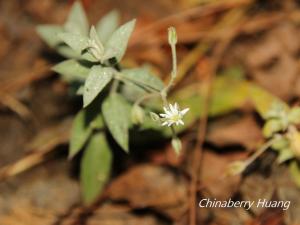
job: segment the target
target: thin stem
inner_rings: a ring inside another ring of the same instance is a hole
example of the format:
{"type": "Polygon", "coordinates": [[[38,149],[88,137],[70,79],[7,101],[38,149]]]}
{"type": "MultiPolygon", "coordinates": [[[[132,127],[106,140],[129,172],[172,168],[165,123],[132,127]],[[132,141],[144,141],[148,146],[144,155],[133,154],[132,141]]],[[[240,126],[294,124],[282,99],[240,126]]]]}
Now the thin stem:
{"type": "Polygon", "coordinates": [[[172,137],[172,138],[176,138],[177,136],[175,129],[173,125],[171,125],[172,137]]]}
{"type": "Polygon", "coordinates": [[[114,79],[112,85],[110,89],[110,94],[116,93],[119,85],[119,80],[118,79],[114,79]]]}
{"type": "Polygon", "coordinates": [[[263,145],[252,155],[245,161],[245,165],[246,165],[245,167],[249,166],[252,163],[262,154],[274,143],[274,140],[272,139],[270,140],[263,145]]]}
{"type": "Polygon", "coordinates": [[[157,97],[160,95],[157,93],[150,93],[148,94],[147,94],[143,96],[136,100],[137,101],[133,104],[135,105],[139,105],[144,101],[151,98],[157,97]]]}
{"type": "Polygon", "coordinates": [[[163,102],[164,107],[167,107],[168,105],[167,97],[166,92],[161,91],[163,92],[160,93],[161,97],[161,98],[163,102]]]}
{"type": "Polygon", "coordinates": [[[174,44],[171,45],[172,59],[172,65],[171,78],[168,84],[163,90],[164,91],[161,91],[166,93],[166,96],[169,91],[171,87],[174,83],[177,75],[177,60],[176,49],[176,45],[174,44]]]}
{"type": "Polygon", "coordinates": [[[117,71],[115,78],[116,79],[117,79],[123,82],[130,82],[134,84],[139,87],[143,88],[148,91],[154,93],[152,92],[159,93],[160,93],[160,90],[146,84],[142,82],[140,82],[136,80],[129,78],[123,75],[122,73],[118,72],[117,71]]]}
{"type": "MultiPolygon", "coordinates": [[[[116,93],[120,82],[119,81],[116,77],[115,77],[112,84],[110,91],[110,94],[116,93]]],[[[118,74],[121,69],[121,67],[119,63],[118,62],[115,64],[114,65],[110,62],[109,61],[110,66],[114,68],[118,74]]]]}

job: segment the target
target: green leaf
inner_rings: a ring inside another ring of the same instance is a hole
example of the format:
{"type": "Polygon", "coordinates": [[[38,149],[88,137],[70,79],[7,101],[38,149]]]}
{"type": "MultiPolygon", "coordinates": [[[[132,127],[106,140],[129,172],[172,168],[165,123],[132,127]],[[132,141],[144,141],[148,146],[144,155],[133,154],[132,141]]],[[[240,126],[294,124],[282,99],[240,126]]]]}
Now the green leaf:
{"type": "Polygon", "coordinates": [[[300,123],[300,107],[293,107],[288,114],[288,121],[291,123],[297,124],[300,123]]]}
{"type": "MultiPolygon", "coordinates": [[[[231,75],[225,76],[220,76],[220,78],[215,81],[213,85],[213,95],[211,103],[211,106],[209,110],[210,115],[213,116],[219,114],[220,111],[223,111],[223,113],[229,112],[235,107],[241,106],[245,101],[248,97],[248,87],[249,87],[248,83],[230,74],[231,75]]],[[[200,93],[204,95],[205,89],[207,87],[203,87],[200,93]]]]}
{"type": "Polygon", "coordinates": [[[37,26],[37,32],[39,35],[49,46],[54,48],[57,45],[62,42],[60,38],[56,35],[59,35],[57,34],[63,32],[63,27],[56,25],[39,25],[41,26],[37,26]]]}
{"type": "Polygon", "coordinates": [[[99,61],[102,61],[103,56],[104,52],[104,48],[103,45],[100,40],[94,26],[92,26],[90,30],[90,41],[89,39],[90,44],[89,47],[89,51],[92,56],[99,61]]]}
{"type": "Polygon", "coordinates": [[[284,127],[282,123],[279,119],[271,119],[269,120],[264,124],[263,129],[263,133],[264,137],[268,138],[272,136],[275,133],[280,131],[284,129],[284,127]]]}
{"type": "Polygon", "coordinates": [[[87,77],[89,73],[90,69],[82,63],[76,60],[72,59],[68,60],[66,60],[52,67],[52,70],[62,75],[62,78],[67,81],[84,81],[87,77]]]}
{"type": "Polygon", "coordinates": [[[300,169],[299,165],[295,159],[294,161],[293,161],[289,164],[289,168],[290,174],[292,178],[292,179],[299,188],[300,186],[300,169]]]}
{"type": "Polygon", "coordinates": [[[164,85],[160,78],[159,78],[156,76],[151,74],[150,70],[146,67],[142,67],[140,68],[130,69],[126,69],[122,70],[122,74],[125,79],[139,86],[146,86],[151,89],[153,89],[159,91],[163,89],[164,87],[164,85]]]}
{"type": "Polygon", "coordinates": [[[96,29],[102,43],[106,43],[106,42],[112,34],[117,28],[119,24],[120,20],[120,15],[118,11],[117,10],[113,10],[111,11],[103,17],[101,19],[97,24],[96,27],[96,29]]]}
{"type": "Polygon", "coordinates": [[[85,82],[84,88],[83,99],[83,106],[85,107],[89,105],[98,95],[112,79],[113,78],[114,70],[110,68],[98,65],[92,67],[88,76],[85,82]]]}
{"type": "Polygon", "coordinates": [[[281,149],[279,152],[278,159],[277,157],[277,162],[280,164],[284,162],[293,158],[294,158],[294,154],[292,150],[289,148],[283,148],[285,149],[281,149]]]}
{"type": "Polygon", "coordinates": [[[120,146],[127,152],[128,152],[128,142],[129,136],[128,131],[130,124],[130,113],[131,111],[129,103],[124,99],[124,97],[118,94],[114,93],[107,97],[102,105],[102,110],[104,119],[107,126],[113,137],[120,146]]]}
{"type": "Polygon", "coordinates": [[[275,104],[276,105],[280,106],[280,105],[284,108],[288,108],[286,104],[287,103],[285,103],[277,97],[272,95],[272,94],[260,87],[253,84],[251,85],[249,85],[249,96],[259,114],[264,118],[268,118],[270,113],[270,109],[271,111],[275,104]]]}
{"type": "Polygon", "coordinates": [[[90,39],[94,41],[95,41],[96,45],[103,51],[104,48],[102,43],[96,30],[94,26],[92,26],[90,30],[90,39]]]}
{"type": "Polygon", "coordinates": [[[86,120],[86,112],[85,110],[81,110],[76,116],[73,122],[71,133],[69,149],[69,159],[73,158],[82,148],[88,139],[92,132],[92,128],[89,125],[86,120]]]}
{"type": "MultiPolygon", "coordinates": [[[[64,43],[62,43],[56,46],[55,47],[56,51],[61,55],[67,58],[69,58],[80,59],[81,57],[81,53],[80,53],[76,51],[75,51],[66,44],[64,43]]],[[[61,42],[61,39],[60,40],[61,42]]]]}
{"type": "Polygon", "coordinates": [[[76,94],[77,95],[83,95],[84,91],[84,85],[82,85],[77,89],[76,94]]]}
{"type": "Polygon", "coordinates": [[[76,1],[73,5],[71,9],[70,13],[64,26],[66,31],[72,33],[83,35],[83,36],[88,34],[88,22],[87,17],[83,8],[80,2],[81,1],[76,1]]]}
{"type": "Polygon", "coordinates": [[[85,50],[89,45],[89,41],[88,37],[82,36],[84,35],[70,33],[66,32],[61,32],[63,33],[59,33],[58,36],[63,41],[75,51],[81,54],[83,50],[85,50]]]}
{"type": "Polygon", "coordinates": [[[93,106],[80,110],[75,117],[71,131],[70,143],[69,148],[69,159],[73,158],[83,147],[92,133],[93,129],[98,129],[103,128],[103,120],[101,115],[100,108],[99,106],[99,109],[95,108],[97,106],[93,106]]]}
{"type": "Polygon", "coordinates": [[[271,146],[273,150],[279,151],[283,149],[285,149],[289,147],[289,141],[286,137],[282,135],[276,134],[272,140],[272,146],[271,146]]]}
{"type": "Polygon", "coordinates": [[[102,191],[105,185],[109,178],[111,169],[112,159],[112,154],[109,146],[103,133],[98,133],[93,135],[90,140],[85,150],[81,163],[80,179],[83,195],[84,203],[88,204],[92,203],[102,191]]]}
{"type": "Polygon", "coordinates": [[[113,33],[107,42],[105,46],[105,53],[104,60],[107,59],[114,57],[116,58],[118,62],[121,60],[125,53],[127,46],[129,38],[130,37],[135,25],[135,19],[128,22],[121,26],[114,32],[113,33]]]}
{"type": "Polygon", "coordinates": [[[126,85],[121,85],[120,92],[123,96],[130,101],[134,102],[140,98],[142,96],[148,93],[147,92],[145,89],[144,89],[138,86],[137,85],[130,82],[126,82],[126,85]]]}

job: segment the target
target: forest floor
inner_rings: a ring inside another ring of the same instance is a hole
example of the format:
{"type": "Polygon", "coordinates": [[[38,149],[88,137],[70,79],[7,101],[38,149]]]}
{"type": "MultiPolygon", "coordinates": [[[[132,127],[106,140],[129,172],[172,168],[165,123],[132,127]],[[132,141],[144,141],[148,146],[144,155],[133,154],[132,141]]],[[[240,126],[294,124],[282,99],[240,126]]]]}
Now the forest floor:
{"type": "MultiPolygon", "coordinates": [[[[249,212],[241,208],[218,208],[202,209],[190,203],[190,183],[189,174],[192,170],[193,148],[195,141],[197,124],[182,135],[184,154],[177,158],[167,140],[162,145],[134,151],[129,155],[116,153],[112,178],[103,196],[92,206],[84,207],[81,203],[78,175],[80,156],[71,161],[67,160],[68,139],[72,119],[82,104],[68,95],[68,86],[51,70],[51,66],[63,59],[41,41],[35,30],[38,24],[52,23],[63,23],[73,1],[43,0],[11,1],[0,1],[0,225],[69,225],[73,224],[86,225],[148,225],[189,224],[191,206],[196,208],[197,224],[224,225],[236,224],[259,225],[300,224],[300,191],[290,178],[287,167],[283,164],[274,166],[275,154],[269,151],[253,165],[249,173],[224,179],[219,179],[230,162],[248,157],[263,140],[261,132],[262,121],[249,103],[239,105],[232,112],[210,119],[201,158],[196,158],[201,167],[200,183],[196,186],[198,198],[207,196],[220,199],[236,198],[259,199],[292,199],[290,210],[256,208],[249,212]]],[[[280,1],[228,0],[221,1],[207,0],[154,0],[150,1],[128,0],[104,1],[84,0],[84,5],[91,22],[95,22],[108,11],[115,8],[121,12],[123,21],[137,17],[137,27],[133,35],[126,58],[128,64],[152,63],[162,78],[170,72],[171,58],[166,36],[168,26],[175,26],[179,37],[178,56],[179,66],[183,79],[178,88],[194,79],[205,82],[211,71],[216,73],[224,68],[242,67],[246,78],[290,104],[299,104],[300,92],[299,66],[300,62],[300,2],[295,0],[280,1]]]]}

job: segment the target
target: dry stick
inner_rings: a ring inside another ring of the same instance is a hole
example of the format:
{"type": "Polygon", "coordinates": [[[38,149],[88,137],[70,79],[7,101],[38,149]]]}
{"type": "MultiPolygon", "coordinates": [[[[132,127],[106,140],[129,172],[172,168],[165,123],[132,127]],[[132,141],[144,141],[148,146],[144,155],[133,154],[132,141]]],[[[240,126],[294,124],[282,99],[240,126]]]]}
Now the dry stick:
{"type": "Polygon", "coordinates": [[[29,108],[17,99],[11,95],[5,95],[0,101],[3,105],[7,107],[16,113],[23,119],[25,120],[30,118],[31,114],[31,112],[29,108]]]}
{"type": "Polygon", "coordinates": [[[190,225],[196,225],[196,215],[197,207],[196,209],[197,192],[198,176],[200,173],[200,167],[202,158],[203,144],[204,144],[207,127],[208,116],[209,110],[209,105],[211,100],[212,92],[212,86],[219,64],[224,53],[228,46],[237,34],[240,29],[232,29],[225,37],[216,47],[214,60],[211,64],[211,71],[207,79],[207,87],[204,96],[205,101],[204,103],[203,114],[200,120],[199,124],[199,128],[197,136],[197,140],[194,151],[194,155],[192,165],[192,177],[190,189],[190,212],[189,217],[190,221],[190,225]]]}
{"type": "Polygon", "coordinates": [[[221,42],[217,49],[217,55],[216,59],[212,64],[211,72],[206,81],[207,85],[206,91],[204,93],[204,99],[205,99],[202,118],[199,123],[199,128],[197,136],[197,140],[194,151],[194,155],[192,165],[192,179],[190,189],[191,198],[190,199],[190,225],[196,225],[196,207],[195,205],[197,197],[197,191],[198,175],[200,171],[200,167],[202,156],[203,144],[205,140],[205,136],[206,134],[208,117],[209,105],[211,98],[212,88],[212,84],[215,76],[215,72],[219,63],[221,57],[224,50],[228,46],[228,41],[221,42]]]}
{"type": "Polygon", "coordinates": [[[63,130],[59,131],[57,131],[55,137],[51,139],[44,143],[42,147],[33,149],[36,151],[32,153],[15,162],[4,167],[0,168],[0,182],[5,180],[10,177],[14,176],[23,172],[41,163],[45,160],[46,155],[54,150],[56,146],[67,142],[69,138],[69,133],[70,127],[71,126],[66,123],[61,123],[63,124],[59,126],[65,126],[63,130]]]}

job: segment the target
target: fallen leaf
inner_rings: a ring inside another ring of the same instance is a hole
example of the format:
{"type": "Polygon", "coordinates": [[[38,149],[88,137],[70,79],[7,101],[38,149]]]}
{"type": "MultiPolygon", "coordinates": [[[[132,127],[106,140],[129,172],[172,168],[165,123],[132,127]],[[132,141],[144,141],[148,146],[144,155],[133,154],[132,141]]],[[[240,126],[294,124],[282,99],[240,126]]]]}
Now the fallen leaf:
{"type": "Polygon", "coordinates": [[[133,208],[143,208],[150,207],[158,210],[162,213],[173,218],[179,218],[184,214],[187,209],[187,183],[184,178],[179,175],[174,173],[169,169],[164,167],[149,165],[139,165],[141,166],[136,166],[128,171],[112,182],[108,192],[109,197],[114,200],[127,200],[133,208]]]}

